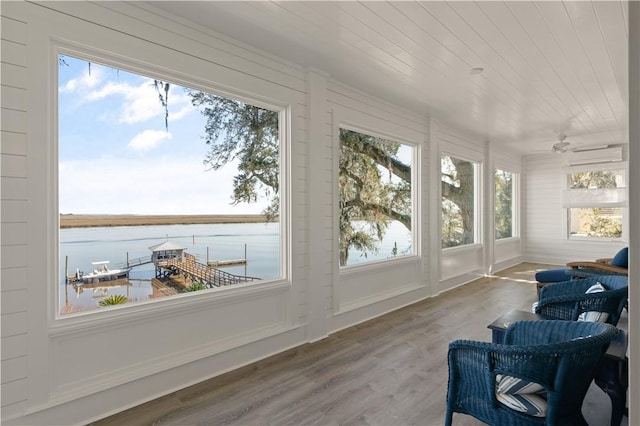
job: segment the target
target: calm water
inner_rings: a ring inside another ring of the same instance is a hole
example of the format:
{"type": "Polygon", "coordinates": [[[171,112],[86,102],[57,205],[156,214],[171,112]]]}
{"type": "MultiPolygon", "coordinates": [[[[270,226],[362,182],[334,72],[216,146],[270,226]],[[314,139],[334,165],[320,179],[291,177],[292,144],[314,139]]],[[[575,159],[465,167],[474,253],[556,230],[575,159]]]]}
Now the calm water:
{"type": "MultiPolygon", "coordinates": [[[[74,273],[77,269],[88,273],[93,269],[92,262],[109,261],[109,269],[117,269],[125,264],[128,256],[131,262],[135,259],[152,255],[149,247],[168,241],[181,245],[201,263],[206,263],[208,249],[210,260],[225,260],[245,258],[245,244],[247,264],[223,269],[231,274],[244,275],[266,279],[280,277],[280,243],[278,223],[245,223],[234,224],[166,225],[60,229],[60,309],[68,312],[95,309],[105,296],[117,294],[126,295],[131,302],[149,299],[153,291],[151,280],[154,275],[154,265],[150,264],[135,267],[130,271],[129,285],[75,288],[65,284],[65,263],[68,258],[69,273],[74,273]]],[[[349,265],[385,258],[390,256],[395,242],[397,242],[399,255],[410,247],[410,235],[400,223],[391,223],[378,253],[365,256],[355,250],[350,253],[349,265]]]]}
{"type": "Polygon", "coordinates": [[[279,223],[245,223],[243,224],[219,224],[173,225],[77,228],[60,230],[60,304],[61,308],[68,304],[73,305],[72,310],[85,310],[97,307],[99,301],[107,295],[120,294],[127,296],[131,302],[149,299],[152,293],[151,279],[154,275],[154,264],[147,264],[133,268],[130,273],[130,285],[103,287],[96,289],[85,288],[83,292],[78,292],[71,286],[65,284],[65,262],[68,257],[69,273],[73,273],[78,269],[87,273],[92,271],[92,262],[101,261],[110,261],[109,268],[115,269],[125,265],[128,255],[132,264],[134,259],[151,256],[149,247],[168,241],[184,246],[186,252],[196,256],[199,262],[206,263],[208,249],[210,260],[225,260],[245,258],[245,243],[247,264],[223,269],[224,271],[238,275],[244,275],[268,279],[280,276],[279,253],[279,223]]]}

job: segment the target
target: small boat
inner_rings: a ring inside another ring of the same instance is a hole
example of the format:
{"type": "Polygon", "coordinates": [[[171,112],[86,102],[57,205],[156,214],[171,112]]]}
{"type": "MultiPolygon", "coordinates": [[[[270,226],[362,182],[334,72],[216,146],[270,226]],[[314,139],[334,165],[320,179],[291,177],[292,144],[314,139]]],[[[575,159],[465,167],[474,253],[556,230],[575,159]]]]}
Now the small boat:
{"type": "Polygon", "coordinates": [[[110,281],[128,277],[131,268],[119,269],[109,269],[108,265],[111,261],[99,261],[97,262],[92,262],[93,267],[93,271],[89,273],[85,273],[77,269],[74,278],[75,282],[92,283],[106,281],[110,281]]]}

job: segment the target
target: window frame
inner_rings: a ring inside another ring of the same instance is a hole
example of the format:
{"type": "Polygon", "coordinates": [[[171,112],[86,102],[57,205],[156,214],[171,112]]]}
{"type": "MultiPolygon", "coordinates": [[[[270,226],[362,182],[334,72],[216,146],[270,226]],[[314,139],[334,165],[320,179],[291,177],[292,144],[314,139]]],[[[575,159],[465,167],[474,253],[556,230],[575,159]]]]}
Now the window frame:
{"type": "Polygon", "coordinates": [[[439,171],[438,191],[439,199],[439,211],[440,211],[438,223],[439,246],[442,251],[449,251],[462,250],[483,245],[483,236],[485,231],[482,226],[484,213],[482,208],[483,204],[483,160],[474,158],[470,156],[458,153],[452,150],[441,150],[438,157],[439,171]],[[474,210],[473,231],[474,241],[471,243],[448,247],[442,247],[442,226],[443,222],[442,203],[443,194],[442,193],[442,159],[444,156],[453,157],[474,164],[474,210]]]}
{"type": "MultiPolygon", "coordinates": [[[[609,237],[592,237],[575,235],[571,235],[571,209],[576,207],[566,207],[563,202],[562,211],[562,238],[569,241],[592,242],[629,242],[629,211],[628,204],[626,201],[623,206],[620,206],[622,214],[622,234],[619,238],[609,237]]],[[[615,161],[617,162],[598,163],[570,166],[565,166],[562,170],[562,182],[561,189],[563,193],[570,190],[570,185],[569,183],[571,174],[583,172],[592,172],[622,170],[625,182],[625,187],[628,195],[629,181],[629,166],[628,161],[615,161]]],[[[586,208],[596,208],[600,206],[595,205],[592,207],[583,207],[586,208]]]]}
{"type": "Polygon", "coordinates": [[[493,229],[493,239],[498,244],[512,240],[516,240],[520,238],[520,210],[518,207],[520,204],[519,200],[520,198],[520,172],[507,167],[503,167],[499,165],[495,165],[493,169],[494,185],[493,196],[493,216],[494,220],[493,229]],[[512,231],[511,236],[498,239],[495,235],[496,205],[495,204],[496,195],[495,184],[495,171],[500,170],[511,173],[512,177],[512,201],[511,205],[512,221],[512,231]]]}
{"type": "MultiPolygon", "coordinates": [[[[382,268],[390,264],[398,264],[417,259],[421,256],[421,245],[420,241],[421,231],[420,212],[420,171],[421,145],[406,138],[355,124],[346,120],[340,120],[335,127],[335,149],[336,157],[335,161],[336,171],[335,175],[336,181],[336,193],[339,194],[338,180],[341,144],[340,139],[340,130],[343,129],[399,143],[411,149],[411,226],[412,250],[411,254],[389,258],[370,260],[350,265],[341,266],[338,257],[335,261],[340,274],[346,274],[373,268],[382,268]]],[[[335,230],[336,234],[336,253],[339,257],[339,243],[340,239],[339,222],[340,209],[339,202],[336,202],[335,230]]],[[[340,200],[338,194],[336,201],[340,200]]]]}
{"type": "Polygon", "coordinates": [[[274,292],[280,292],[291,286],[292,265],[291,252],[291,145],[291,105],[253,94],[249,96],[241,90],[233,90],[220,84],[153,65],[141,62],[129,57],[57,40],[51,40],[48,63],[50,76],[48,96],[49,100],[49,146],[47,155],[49,182],[46,191],[51,208],[47,220],[49,231],[48,245],[47,282],[55,276],[55,285],[48,285],[47,298],[49,324],[51,329],[65,329],[70,326],[109,323],[117,319],[154,316],[159,313],[182,312],[187,306],[198,307],[215,305],[226,301],[237,300],[253,295],[257,297],[274,292]],[[278,112],[279,122],[279,184],[280,204],[279,227],[279,276],[275,278],[195,292],[190,292],[128,304],[117,305],[109,308],[62,314],[59,308],[60,245],[59,226],[59,131],[58,127],[59,89],[58,60],[60,54],[166,82],[236,100],[262,108],[278,112]]]}

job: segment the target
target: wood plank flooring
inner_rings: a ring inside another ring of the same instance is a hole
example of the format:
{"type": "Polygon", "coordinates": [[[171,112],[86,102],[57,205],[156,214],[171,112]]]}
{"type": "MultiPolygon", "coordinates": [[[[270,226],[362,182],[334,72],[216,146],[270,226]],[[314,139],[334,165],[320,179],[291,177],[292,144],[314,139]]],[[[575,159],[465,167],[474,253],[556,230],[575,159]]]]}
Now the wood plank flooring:
{"type": "MultiPolygon", "coordinates": [[[[485,327],[501,314],[512,309],[528,309],[536,299],[534,274],[537,269],[545,269],[546,265],[524,263],[490,277],[483,277],[465,286],[336,333],[319,342],[304,345],[93,423],[100,426],[123,425],[426,425],[443,425],[448,374],[447,355],[449,341],[456,339],[491,340],[491,332],[485,327]]],[[[609,425],[610,401],[600,389],[592,385],[582,411],[591,425],[609,425]]],[[[478,425],[482,423],[468,416],[454,414],[454,425],[478,425]]],[[[625,327],[626,315],[619,324],[625,327]]]]}

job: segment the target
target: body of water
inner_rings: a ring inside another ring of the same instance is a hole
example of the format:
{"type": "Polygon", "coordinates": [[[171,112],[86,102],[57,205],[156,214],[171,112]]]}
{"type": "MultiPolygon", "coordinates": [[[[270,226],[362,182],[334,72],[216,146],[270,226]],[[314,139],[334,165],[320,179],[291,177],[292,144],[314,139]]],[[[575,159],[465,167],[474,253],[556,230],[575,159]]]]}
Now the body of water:
{"type": "Polygon", "coordinates": [[[151,298],[153,291],[151,280],[156,274],[152,263],[132,268],[129,277],[130,285],[85,287],[79,291],[66,283],[65,276],[66,262],[70,275],[79,270],[89,274],[93,269],[92,262],[109,261],[109,269],[116,269],[125,265],[128,257],[131,262],[135,259],[149,257],[153,252],[148,248],[167,241],[183,246],[186,252],[196,256],[198,263],[207,263],[207,250],[211,260],[245,259],[245,244],[247,264],[225,268],[225,272],[237,275],[257,277],[263,279],[272,279],[280,276],[280,243],[278,223],[243,223],[233,224],[162,225],[82,228],[60,229],[60,302],[61,310],[73,311],[92,309],[97,307],[100,300],[109,295],[120,294],[127,296],[130,301],[139,301],[151,298]]]}
{"type": "MultiPolygon", "coordinates": [[[[207,250],[210,260],[245,259],[245,244],[247,264],[222,269],[231,274],[255,277],[267,280],[280,277],[280,235],[278,223],[241,223],[229,224],[164,225],[80,228],[60,229],[60,256],[59,297],[61,313],[96,309],[100,300],[109,295],[120,294],[126,296],[130,302],[141,301],[154,297],[151,280],[156,274],[152,263],[132,268],[128,279],[109,285],[96,285],[74,286],[66,284],[65,275],[66,265],[68,261],[68,272],[72,274],[79,270],[89,274],[93,269],[92,262],[109,261],[109,269],[115,269],[125,266],[128,257],[131,263],[136,259],[150,256],[153,252],[148,248],[168,241],[183,246],[186,252],[195,256],[200,263],[207,263],[207,250]]],[[[377,253],[364,255],[356,250],[350,252],[349,265],[391,257],[395,242],[400,256],[412,247],[410,234],[399,222],[392,222],[389,227],[377,253]]]]}

